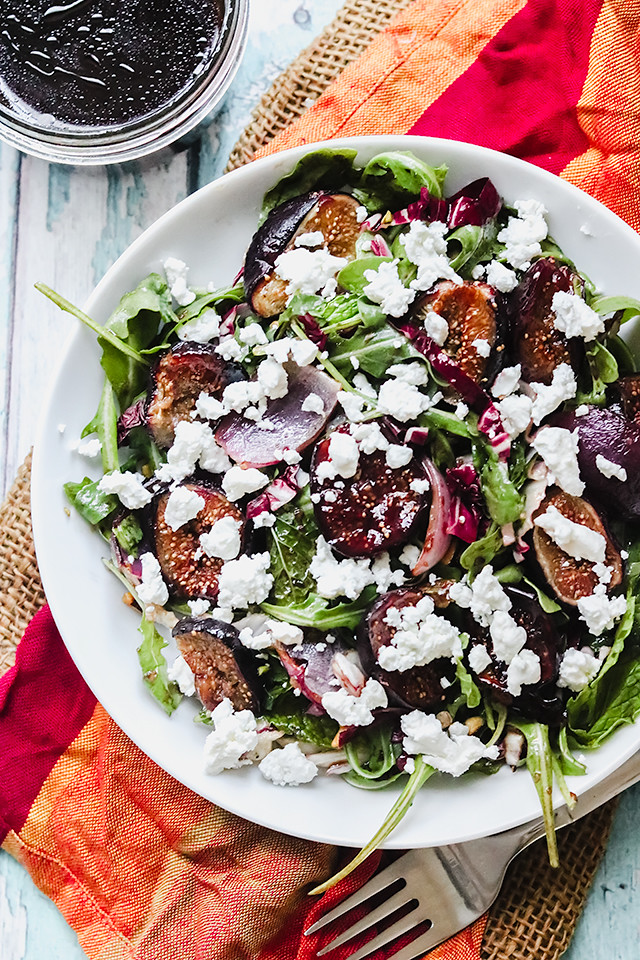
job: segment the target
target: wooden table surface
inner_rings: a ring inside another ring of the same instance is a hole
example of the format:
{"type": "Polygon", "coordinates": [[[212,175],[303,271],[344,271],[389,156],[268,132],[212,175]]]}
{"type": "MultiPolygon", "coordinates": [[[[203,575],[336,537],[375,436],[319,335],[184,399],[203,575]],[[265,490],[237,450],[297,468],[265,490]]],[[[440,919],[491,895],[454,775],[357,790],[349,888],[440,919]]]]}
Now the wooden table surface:
{"type": "MultiPolygon", "coordinates": [[[[154,220],[189,193],[221,175],[229,153],[260,96],[283,68],[334,17],[342,0],[252,0],[248,49],[228,96],[200,142],[188,149],[167,151],[143,161],[111,167],[75,168],[47,164],[0,144],[0,394],[5,400],[0,405],[0,482],[4,495],[35,437],[37,422],[48,384],[74,321],[51,306],[32,287],[40,279],[80,305],[119,254],[154,220]]],[[[640,784],[623,796],[611,840],[572,944],[565,956],[569,960],[637,960],[640,953],[640,784]]],[[[83,960],[85,955],[56,908],[35,888],[24,870],[0,851],[0,960],[83,960]]]]}

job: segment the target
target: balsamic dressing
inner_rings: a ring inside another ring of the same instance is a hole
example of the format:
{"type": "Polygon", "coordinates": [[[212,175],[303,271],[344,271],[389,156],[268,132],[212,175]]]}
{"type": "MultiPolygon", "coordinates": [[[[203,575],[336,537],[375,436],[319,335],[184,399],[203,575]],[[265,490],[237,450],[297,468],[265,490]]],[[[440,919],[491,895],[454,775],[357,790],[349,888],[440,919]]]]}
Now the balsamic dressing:
{"type": "Polygon", "coordinates": [[[128,124],[168,106],[197,87],[217,56],[225,30],[225,0],[10,0],[0,0],[0,5],[9,11],[0,13],[0,108],[32,124],[62,131],[128,124]]]}

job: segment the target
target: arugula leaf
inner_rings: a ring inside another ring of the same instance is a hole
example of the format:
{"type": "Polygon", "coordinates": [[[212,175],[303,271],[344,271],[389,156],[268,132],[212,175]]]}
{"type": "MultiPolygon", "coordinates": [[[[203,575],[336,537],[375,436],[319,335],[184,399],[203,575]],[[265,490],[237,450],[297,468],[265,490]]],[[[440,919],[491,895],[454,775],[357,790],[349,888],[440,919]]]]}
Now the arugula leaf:
{"type": "Polygon", "coordinates": [[[426,188],[432,197],[443,198],[443,187],[448,168],[444,165],[437,167],[430,166],[410,152],[388,151],[375,156],[366,164],[360,179],[360,185],[375,194],[390,208],[397,208],[419,196],[422,188],[426,188]]]}
{"type": "Polygon", "coordinates": [[[480,692],[471,675],[467,670],[462,660],[459,660],[456,665],[456,678],[459,682],[462,695],[465,697],[466,703],[469,708],[474,709],[478,707],[482,701],[480,692]]]}
{"type": "Polygon", "coordinates": [[[353,293],[360,295],[364,295],[364,289],[371,281],[364,276],[365,271],[371,270],[377,271],[381,264],[387,262],[392,262],[393,258],[371,255],[367,255],[353,260],[349,263],[338,273],[337,280],[339,286],[353,293]]]}
{"type": "Polygon", "coordinates": [[[82,517],[94,526],[107,518],[118,506],[118,498],[112,494],[107,494],[98,489],[99,480],[93,481],[86,476],[80,483],[69,482],[64,484],[64,491],[69,501],[82,517]]]}
{"type": "Polygon", "coordinates": [[[485,566],[491,562],[494,558],[504,547],[500,528],[497,523],[493,522],[484,536],[473,543],[461,554],[460,561],[462,568],[475,575],[485,566]]]}
{"type": "Polygon", "coordinates": [[[134,514],[128,514],[118,523],[113,526],[113,533],[120,547],[128,554],[133,554],[137,545],[143,540],[143,533],[139,523],[134,514]]]}
{"type": "Polygon", "coordinates": [[[552,795],[553,789],[553,756],[549,740],[549,730],[544,724],[515,721],[511,720],[512,724],[524,734],[527,742],[527,754],[526,763],[538,795],[543,815],[549,860],[551,866],[556,868],[559,864],[552,795]]]}
{"type": "Polygon", "coordinates": [[[339,724],[327,715],[316,716],[306,713],[306,703],[300,703],[301,698],[295,697],[289,687],[289,693],[285,696],[279,698],[276,705],[271,709],[265,709],[264,714],[265,718],[275,727],[282,732],[299,740],[316,744],[323,749],[331,749],[333,740],[339,729],[339,724]]]}
{"type": "Polygon", "coordinates": [[[270,555],[271,561],[270,570],[274,578],[274,584],[271,596],[274,601],[287,603],[291,605],[304,601],[315,588],[316,584],[309,571],[309,567],[314,556],[319,530],[316,525],[308,488],[300,495],[277,512],[275,524],[270,529],[271,540],[270,555]]]}
{"type": "Polygon", "coordinates": [[[304,601],[293,604],[264,602],[259,606],[269,616],[302,627],[313,627],[326,631],[343,627],[355,630],[359,624],[366,610],[377,594],[374,585],[366,588],[357,600],[336,603],[323,598],[312,592],[304,601]]]}
{"type": "Polygon", "coordinates": [[[447,238],[448,255],[451,260],[451,265],[454,271],[459,272],[464,267],[468,274],[479,262],[493,259],[502,245],[497,243],[498,224],[494,218],[481,225],[464,225],[451,232],[447,238]]]}
{"type": "Polygon", "coordinates": [[[356,174],[354,170],[354,161],[357,155],[357,150],[342,148],[323,148],[307,154],[301,158],[291,172],[282,178],[265,194],[261,214],[260,223],[264,222],[271,210],[288,200],[299,196],[312,190],[321,188],[338,189],[353,181],[356,174]]]}
{"type": "Polygon", "coordinates": [[[524,577],[524,582],[535,591],[540,605],[543,611],[548,614],[557,613],[562,611],[561,606],[554,600],[550,597],[533,582],[526,577],[524,577]]]}
{"type": "Polygon", "coordinates": [[[490,456],[482,469],[480,477],[482,491],[491,518],[500,526],[516,521],[521,515],[524,508],[524,499],[518,492],[510,478],[507,465],[494,456],[490,456]]]}
{"type": "Polygon", "coordinates": [[[166,661],[162,651],[168,645],[152,622],[148,621],[143,614],[139,630],[142,636],[142,642],[138,649],[138,655],[144,681],[152,694],[156,698],[167,714],[171,715],[181,701],[182,696],[176,684],[168,679],[168,670],[166,661]]]}
{"type": "Polygon", "coordinates": [[[101,443],[101,452],[102,464],[104,473],[120,470],[119,464],[117,430],[118,415],[115,404],[113,388],[109,380],[106,378],[97,411],[94,417],[84,428],[81,434],[82,439],[95,432],[101,443]]]}
{"type": "Polygon", "coordinates": [[[625,296],[599,296],[591,299],[589,306],[596,312],[601,315],[608,315],[614,313],[621,313],[620,323],[624,323],[640,314],[640,301],[634,298],[625,296]]]}

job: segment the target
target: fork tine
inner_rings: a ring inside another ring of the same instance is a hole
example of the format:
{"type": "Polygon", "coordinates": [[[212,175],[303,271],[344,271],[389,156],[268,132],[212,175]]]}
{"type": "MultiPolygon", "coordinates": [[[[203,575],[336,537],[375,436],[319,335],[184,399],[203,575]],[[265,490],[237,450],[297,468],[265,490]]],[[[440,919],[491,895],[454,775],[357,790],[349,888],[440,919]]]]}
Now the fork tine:
{"type": "Polygon", "coordinates": [[[366,930],[378,921],[390,915],[413,897],[407,894],[404,888],[389,898],[350,927],[317,952],[318,957],[325,955],[366,930]]]}
{"type": "Polygon", "coordinates": [[[402,879],[396,867],[396,861],[377,874],[350,896],[341,902],[334,908],[317,921],[310,927],[303,932],[308,936],[318,931],[331,922],[386,888],[397,880],[402,879]]]}
{"type": "MultiPolygon", "coordinates": [[[[397,921],[354,953],[347,956],[344,960],[362,960],[374,951],[384,946],[393,940],[412,929],[421,921],[421,917],[416,918],[414,915],[417,905],[408,914],[397,921]]],[[[414,954],[409,954],[410,959],[414,954]]]]}
{"type": "MultiPolygon", "coordinates": [[[[433,949],[448,938],[449,934],[443,937],[441,932],[437,932],[436,928],[432,928],[415,939],[409,944],[387,957],[387,960],[413,960],[418,957],[422,957],[425,951],[433,949]]],[[[348,960],[356,960],[356,956],[345,959],[348,960]]]]}

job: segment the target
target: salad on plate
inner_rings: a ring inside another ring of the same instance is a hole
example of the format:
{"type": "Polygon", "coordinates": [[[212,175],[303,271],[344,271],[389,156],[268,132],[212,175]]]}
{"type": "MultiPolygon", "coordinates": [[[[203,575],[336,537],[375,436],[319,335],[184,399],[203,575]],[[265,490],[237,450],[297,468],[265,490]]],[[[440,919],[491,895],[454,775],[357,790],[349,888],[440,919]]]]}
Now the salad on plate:
{"type": "Polygon", "coordinates": [[[237,277],[224,288],[190,288],[187,265],[173,257],[124,296],[103,328],[43,285],[39,288],[97,332],[105,378],[98,410],[84,429],[77,451],[102,463],[102,477],[69,480],[67,499],[109,544],[107,566],[123,583],[125,601],[141,615],[139,656],[144,682],[168,714],[186,697],[197,698],[205,769],[212,775],[253,763],[274,785],[301,786],[320,776],[338,776],[363,789],[401,788],[387,820],[359,860],[393,830],[428,777],[527,766],[541,800],[552,862],[556,860],[551,793],[554,781],[572,804],[564,776],[585,772],[583,752],[640,715],[640,631],[636,600],[640,561],[640,374],[620,328],[640,311],[640,303],[627,297],[603,296],[549,236],[545,208],[533,197],[502,199],[487,176],[447,196],[445,166],[432,167],[409,153],[388,151],[359,167],[354,149],[324,149],[309,153],[265,195],[262,216],[237,277]]]}

